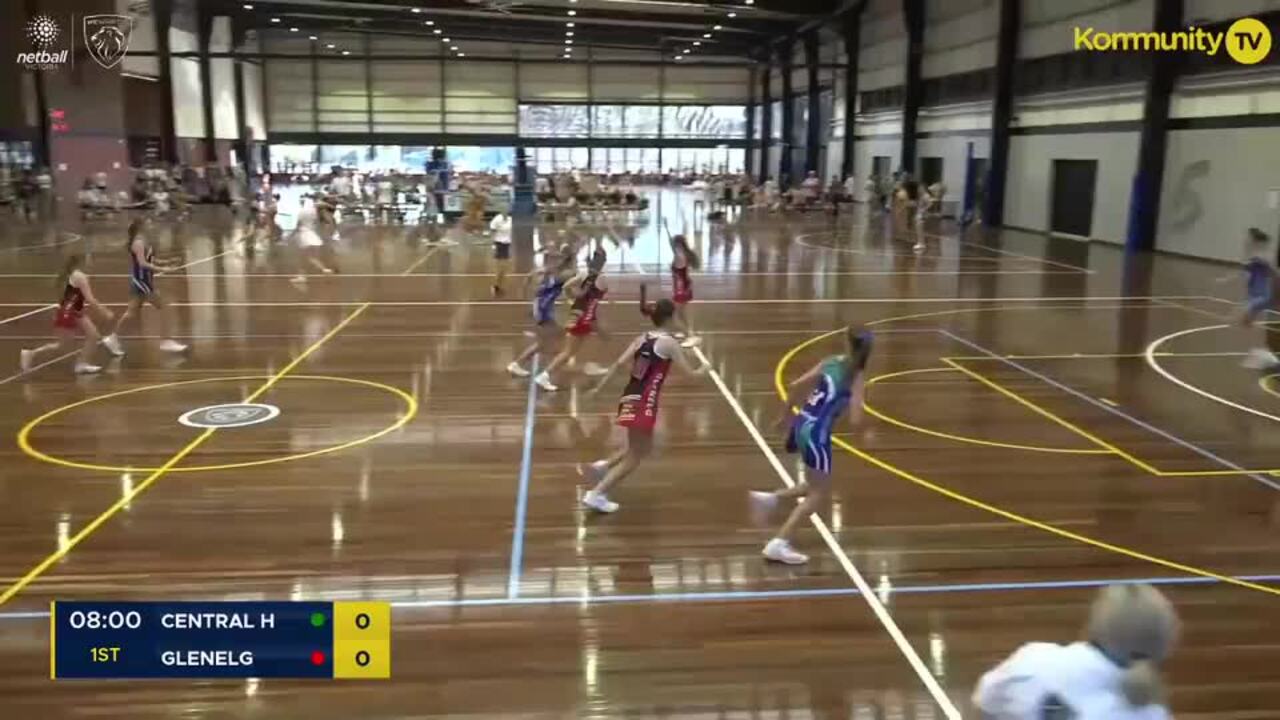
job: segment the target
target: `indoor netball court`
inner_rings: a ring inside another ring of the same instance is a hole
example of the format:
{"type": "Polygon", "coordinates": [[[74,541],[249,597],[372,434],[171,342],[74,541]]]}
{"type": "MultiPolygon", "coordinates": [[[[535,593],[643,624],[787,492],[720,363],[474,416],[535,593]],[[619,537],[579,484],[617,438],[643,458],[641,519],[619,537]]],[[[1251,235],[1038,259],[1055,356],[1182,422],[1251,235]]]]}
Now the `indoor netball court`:
{"type": "MultiPolygon", "coordinates": [[[[673,377],[664,390],[655,456],[612,495],[623,507],[613,516],[584,515],[577,466],[608,453],[618,387],[590,394],[591,379],[571,376],[550,394],[502,370],[525,343],[526,301],[488,298],[487,246],[408,243],[395,228],[344,229],[339,271],[299,293],[275,257],[202,220],[163,240],[186,266],[156,281],[176,304],[186,356],[155,351],[154,313],[122,338],[129,353],[95,377],[72,377],[69,358],[3,380],[5,461],[0,693],[17,717],[825,717],[947,717],[965,710],[976,677],[1028,638],[1071,640],[1094,590],[1107,582],[1154,582],[1178,605],[1187,631],[1169,671],[1175,703],[1187,717],[1266,718],[1280,675],[1270,657],[1279,571],[1274,562],[1280,481],[1276,379],[1239,366],[1251,340],[1206,264],[1166,256],[1127,266],[1118,250],[1014,232],[934,228],[923,253],[882,233],[884,221],[860,216],[835,221],[756,219],[706,227],[695,246],[706,262],[694,277],[701,348],[714,371],[704,378],[673,377]],[[48,682],[48,603],[54,599],[376,599],[393,603],[393,679],[383,682],[48,682]],[[758,555],[778,519],[754,517],[746,493],[796,481],[801,470],[781,446],[779,385],[839,347],[833,330],[862,322],[876,333],[864,422],[839,434],[832,505],[798,535],[810,566],[774,566],[758,555]],[[206,413],[211,430],[180,423],[191,410],[252,399],[280,412],[254,425],[234,413],[206,413]]],[[[49,335],[48,267],[70,244],[90,252],[96,292],[111,305],[126,300],[127,282],[115,231],[51,234],[17,226],[0,261],[5,357],[49,335]]],[[[669,252],[655,222],[635,230],[633,246],[609,249],[610,298],[600,314],[613,334],[585,352],[603,364],[643,325],[637,291],[669,292],[669,252]]],[[[661,206],[672,222],[689,215],[680,193],[665,193],[661,206]]],[[[528,269],[533,248],[516,234],[516,263],[528,269]]]]}

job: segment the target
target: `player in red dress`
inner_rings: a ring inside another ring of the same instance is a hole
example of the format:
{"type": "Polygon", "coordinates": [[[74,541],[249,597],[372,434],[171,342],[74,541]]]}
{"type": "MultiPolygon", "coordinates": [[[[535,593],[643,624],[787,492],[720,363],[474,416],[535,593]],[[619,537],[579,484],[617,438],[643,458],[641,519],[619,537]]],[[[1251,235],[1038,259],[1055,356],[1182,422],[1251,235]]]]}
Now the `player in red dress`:
{"type": "Polygon", "coordinates": [[[83,346],[75,367],[76,374],[92,374],[100,372],[102,368],[90,362],[93,352],[101,337],[95,324],[84,312],[86,304],[98,311],[105,322],[110,323],[114,318],[114,312],[100,304],[92,292],[88,276],[83,271],[83,257],[77,254],[68,258],[56,284],[63,289],[54,319],[54,327],[58,340],[32,349],[22,349],[20,355],[20,368],[25,373],[33,369],[37,360],[45,354],[61,350],[71,344],[78,329],[84,336],[83,346]]]}
{"type": "Polygon", "coordinates": [[[591,464],[591,472],[598,476],[603,475],[595,487],[584,494],[581,501],[584,506],[602,513],[614,513],[620,506],[608,499],[607,493],[613,486],[632,473],[651,452],[661,390],[673,364],[693,375],[703,375],[710,369],[707,364],[695,369],[684,355],[680,345],[667,330],[675,313],[675,304],[670,300],[664,299],[642,310],[652,319],[655,329],[638,336],[606,371],[596,390],[603,386],[617,367],[630,359],[632,370],[618,408],[617,424],[627,430],[625,443],[608,458],[591,464]]]}
{"type": "Polygon", "coordinates": [[[692,281],[689,275],[690,269],[696,270],[701,267],[700,259],[689,245],[685,235],[679,234],[671,237],[670,243],[673,254],[671,268],[673,283],[673,300],[676,308],[675,319],[677,326],[683,331],[685,338],[681,344],[687,348],[697,346],[701,342],[694,332],[689,305],[693,299],[692,281]]]}
{"type": "MultiPolygon", "coordinates": [[[[598,316],[598,304],[607,294],[608,288],[602,274],[607,257],[603,248],[597,247],[589,260],[587,274],[576,276],[564,285],[564,293],[573,298],[571,309],[572,316],[566,328],[566,339],[562,349],[535,379],[540,388],[553,393],[559,388],[550,381],[550,374],[563,364],[572,361],[580,351],[587,337],[594,332],[602,336],[606,335],[598,316]]],[[[593,363],[586,367],[587,375],[601,375],[605,370],[593,363]]]]}

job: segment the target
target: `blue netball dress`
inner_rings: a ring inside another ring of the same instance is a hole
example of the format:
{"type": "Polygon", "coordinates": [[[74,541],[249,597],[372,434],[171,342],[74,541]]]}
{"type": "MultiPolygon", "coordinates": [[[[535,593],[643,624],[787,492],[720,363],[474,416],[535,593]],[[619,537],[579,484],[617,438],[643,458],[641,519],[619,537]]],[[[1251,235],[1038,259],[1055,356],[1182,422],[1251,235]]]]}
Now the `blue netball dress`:
{"type": "Polygon", "coordinates": [[[1245,264],[1245,270],[1247,274],[1247,282],[1248,312],[1253,315],[1270,308],[1273,302],[1275,278],[1275,271],[1267,261],[1258,257],[1252,257],[1245,264]]]}
{"type": "Polygon", "coordinates": [[[839,356],[826,359],[821,366],[820,375],[803,408],[793,420],[787,442],[787,452],[801,452],[806,466],[824,473],[829,473],[831,465],[831,434],[834,423],[846,410],[852,397],[852,387],[856,372],[850,369],[848,362],[839,356]]]}
{"type": "MultiPolygon", "coordinates": [[[[132,293],[139,297],[147,297],[154,292],[153,270],[149,267],[145,267],[139,263],[130,246],[129,256],[130,260],[130,280],[132,293]]],[[[145,246],[144,256],[148,264],[154,263],[154,248],[149,244],[145,246]]]]}
{"type": "Polygon", "coordinates": [[[561,277],[559,273],[543,275],[536,290],[533,305],[533,316],[535,325],[544,325],[554,322],[554,312],[555,304],[562,292],[565,282],[561,277]]]}

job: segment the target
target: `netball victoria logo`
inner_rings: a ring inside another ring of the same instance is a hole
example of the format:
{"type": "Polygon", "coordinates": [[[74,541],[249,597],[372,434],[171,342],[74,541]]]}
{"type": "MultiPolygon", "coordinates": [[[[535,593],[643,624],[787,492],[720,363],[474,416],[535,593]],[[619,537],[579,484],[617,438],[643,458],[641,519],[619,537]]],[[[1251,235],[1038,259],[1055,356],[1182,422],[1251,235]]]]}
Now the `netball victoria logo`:
{"type": "Polygon", "coordinates": [[[91,57],[105,69],[110,69],[120,62],[127,51],[133,26],[133,19],[128,16],[109,14],[84,16],[83,21],[83,33],[86,47],[91,57]]]}
{"type": "Polygon", "coordinates": [[[31,70],[45,70],[56,69],[69,61],[69,48],[58,49],[61,32],[59,25],[52,17],[45,15],[37,15],[30,18],[26,24],[25,35],[33,50],[17,53],[16,62],[31,70]]]}

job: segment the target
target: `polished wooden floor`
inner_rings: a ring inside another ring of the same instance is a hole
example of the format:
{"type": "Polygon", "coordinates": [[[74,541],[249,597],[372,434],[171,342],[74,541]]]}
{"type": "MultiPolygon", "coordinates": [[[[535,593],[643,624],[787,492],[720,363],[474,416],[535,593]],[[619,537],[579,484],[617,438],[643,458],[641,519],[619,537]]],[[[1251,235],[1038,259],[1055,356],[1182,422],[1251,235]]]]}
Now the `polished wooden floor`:
{"type": "MultiPolygon", "coordinates": [[[[209,209],[180,227],[157,227],[160,244],[189,266],[159,280],[193,349],[182,359],[158,352],[154,312],[123,333],[130,353],[99,377],[73,378],[69,358],[20,377],[17,349],[43,342],[50,328],[51,277],[65,251],[90,249],[97,293],[114,304],[127,300],[122,225],[111,222],[57,230],[6,222],[0,243],[0,590],[20,588],[0,609],[0,717],[355,719],[448,717],[941,718],[946,716],[812,526],[798,540],[815,561],[802,569],[766,565],[757,554],[773,528],[751,515],[745,491],[779,484],[768,454],[779,450],[775,372],[792,377],[837,344],[812,338],[849,322],[873,323],[879,335],[866,423],[844,437],[861,455],[837,451],[835,502],[825,515],[840,548],[873,586],[913,649],[963,712],[977,676],[1024,641],[1074,639],[1095,585],[1112,579],[1155,578],[1176,602],[1186,622],[1185,643],[1168,669],[1179,718],[1280,718],[1280,540],[1280,387],[1239,366],[1256,337],[1230,324],[1237,284],[1215,284],[1225,267],[1170,257],[1125,262],[1119,250],[1009,231],[966,234],[942,225],[920,255],[873,218],[759,218],[704,229],[695,316],[719,380],[675,378],[665,390],[657,455],[613,495],[623,510],[607,519],[582,515],[575,465],[606,452],[617,388],[592,396],[571,376],[550,396],[502,371],[525,341],[526,304],[488,298],[488,247],[480,242],[433,249],[401,227],[344,227],[336,247],[341,274],[313,280],[304,294],[288,283],[298,260],[287,246],[246,247],[228,217],[209,209]],[[385,682],[50,682],[46,603],[52,599],[383,599],[395,602],[393,679],[385,682]],[[199,434],[175,420],[193,407],[242,399],[275,377],[263,400],[283,410],[271,423],[216,432],[160,476],[154,473],[199,434]],[[26,452],[16,437],[34,418],[87,399],[30,427],[26,452]],[[773,444],[762,450],[733,405],[773,444]]],[[[591,346],[583,360],[608,361],[642,324],[633,304],[641,281],[669,288],[659,215],[678,225],[690,198],[671,191],[654,195],[654,216],[615,230],[635,244],[610,254],[614,304],[602,310],[614,336],[591,346]]],[[[532,239],[517,231],[516,263],[529,268],[532,239]]]]}

